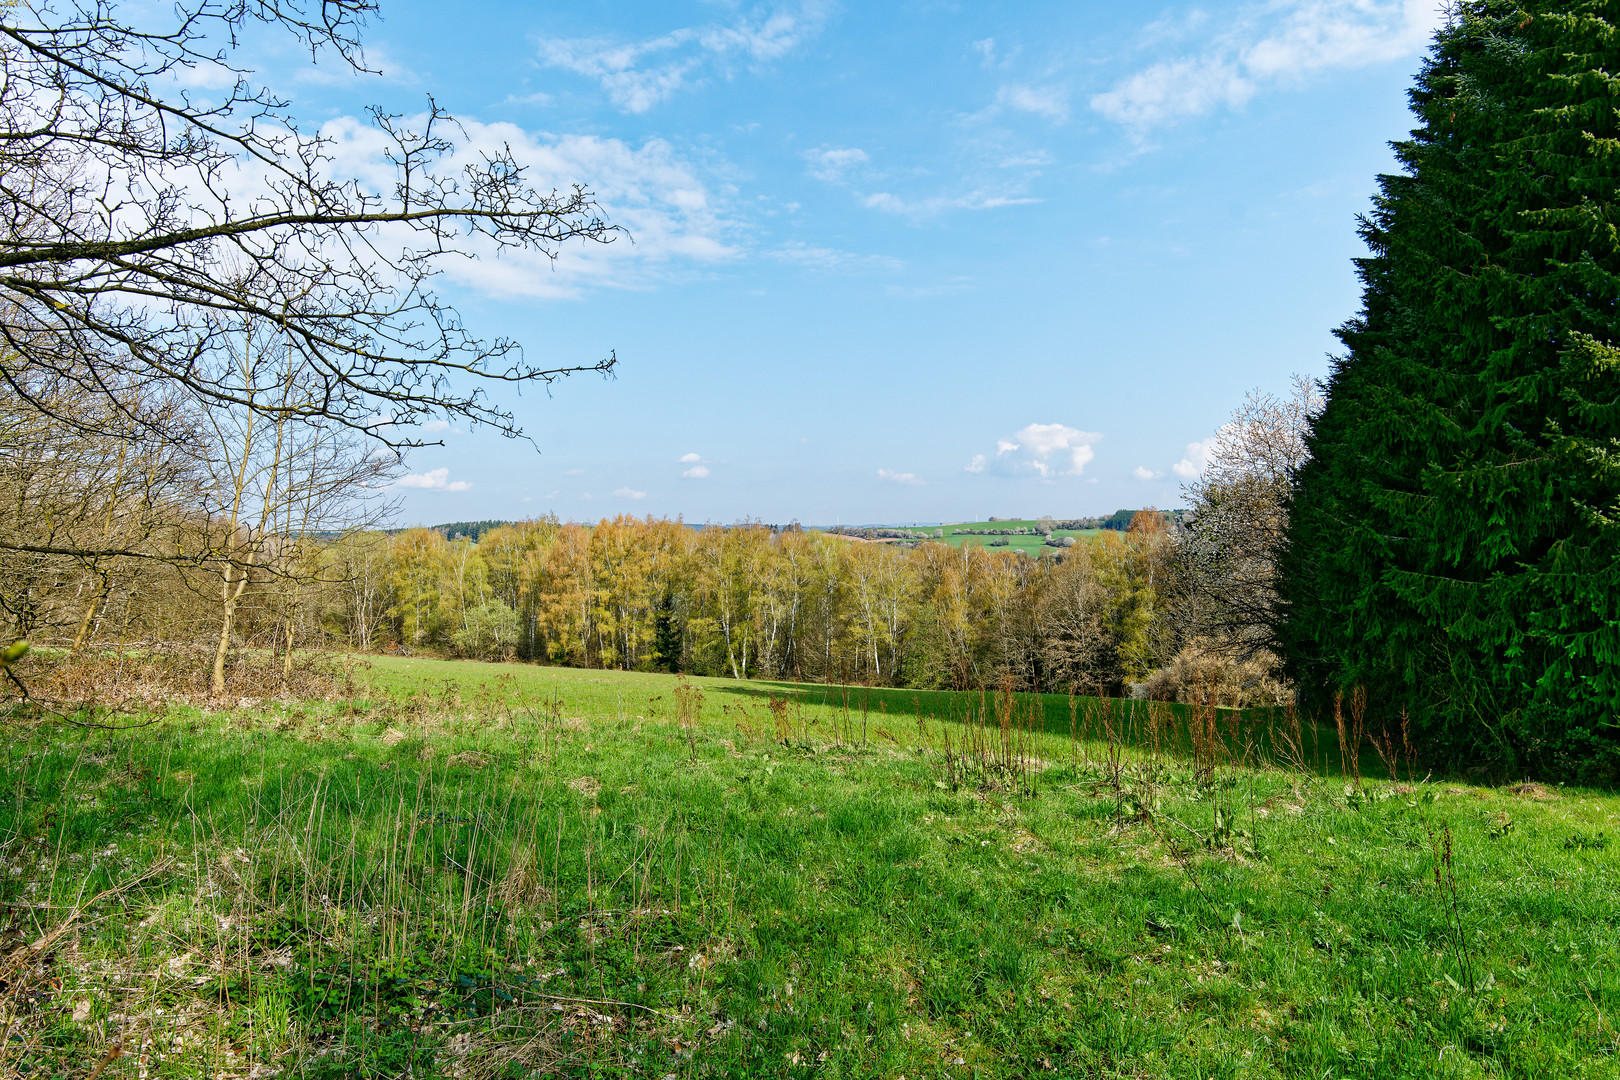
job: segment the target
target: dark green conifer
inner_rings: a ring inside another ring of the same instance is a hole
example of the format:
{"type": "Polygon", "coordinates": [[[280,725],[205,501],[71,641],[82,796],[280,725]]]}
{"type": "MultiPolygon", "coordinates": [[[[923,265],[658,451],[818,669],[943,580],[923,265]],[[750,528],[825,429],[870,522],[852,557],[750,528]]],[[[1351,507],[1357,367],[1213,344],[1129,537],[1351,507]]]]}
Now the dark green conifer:
{"type": "Polygon", "coordinates": [[[1502,3],[1485,0],[1456,7],[1410,95],[1420,126],[1396,148],[1403,174],[1379,178],[1379,195],[1362,231],[1372,253],[1357,266],[1364,284],[1363,310],[1338,332],[1345,346],[1308,442],[1312,458],[1296,478],[1283,586],[1287,659],[1302,688],[1320,700],[1359,684],[1387,718],[1405,709],[1431,753],[1596,778],[1620,776],[1620,207],[1620,34],[1620,1],[1502,3]]]}
{"type": "Polygon", "coordinates": [[[655,630],[653,654],[653,670],[671,673],[681,672],[682,646],[682,633],[679,625],[672,592],[666,589],[660,601],[655,618],[655,630]]]}

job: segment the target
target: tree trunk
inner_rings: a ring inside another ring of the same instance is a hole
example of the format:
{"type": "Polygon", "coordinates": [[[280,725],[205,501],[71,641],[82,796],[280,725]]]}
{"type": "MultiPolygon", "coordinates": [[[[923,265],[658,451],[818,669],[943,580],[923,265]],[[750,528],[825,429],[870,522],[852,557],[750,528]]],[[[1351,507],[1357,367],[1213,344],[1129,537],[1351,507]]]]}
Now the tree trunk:
{"type": "Polygon", "coordinates": [[[216,650],[213,665],[211,691],[214,696],[222,696],[225,689],[225,663],[228,652],[236,605],[247,584],[248,576],[245,570],[233,588],[229,569],[227,569],[222,590],[223,612],[221,633],[216,650]]]}
{"type": "Polygon", "coordinates": [[[70,656],[77,655],[87,642],[96,617],[110,592],[110,582],[108,573],[101,573],[101,586],[88,605],[69,652],[70,656]]]}

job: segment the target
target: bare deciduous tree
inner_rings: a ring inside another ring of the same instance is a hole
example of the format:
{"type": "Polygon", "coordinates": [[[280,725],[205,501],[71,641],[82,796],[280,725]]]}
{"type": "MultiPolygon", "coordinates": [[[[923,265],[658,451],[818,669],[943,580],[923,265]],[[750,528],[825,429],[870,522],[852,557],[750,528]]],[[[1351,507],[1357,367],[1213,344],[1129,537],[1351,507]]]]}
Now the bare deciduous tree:
{"type": "Polygon", "coordinates": [[[0,550],[0,606],[11,626],[4,628],[20,639],[42,633],[70,641],[74,652],[87,642],[110,596],[145,566],[177,555],[177,526],[194,505],[196,470],[189,442],[140,440],[133,435],[154,425],[179,431],[195,414],[171,395],[109,384],[101,394],[89,394],[75,381],[37,372],[27,379],[28,401],[0,385],[0,550]],[[72,423],[59,423],[52,414],[69,418],[72,423]],[[44,402],[50,415],[31,402],[44,402]]]}
{"type": "Polygon", "coordinates": [[[544,384],[572,370],[608,370],[614,361],[549,367],[527,361],[515,341],[476,338],[429,288],[447,259],[518,247],[554,256],[570,241],[610,241],[614,235],[586,189],[538,189],[507,147],[472,154],[456,143],[456,123],[433,102],[413,121],[372,110],[373,131],[395,179],[384,191],[333,173],[330,142],[299,129],[283,100],[251,82],[235,51],[239,35],[260,24],[289,33],[315,57],[365,71],[358,33],[373,0],[180,0],[165,25],[135,26],[111,0],[26,0],[0,8],[0,337],[0,383],[50,414],[52,405],[32,395],[41,371],[116,403],[118,387],[155,383],[181,389],[203,407],[222,406],[344,426],[398,447],[418,443],[401,424],[446,413],[521,435],[516,418],[482,392],[486,383],[544,384]],[[220,311],[277,325],[305,374],[300,395],[271,400],[225,357],[220,311]],[[189,70],[199,68],[231,75],[231,88],[207,103],[181,87],[189,70]]]}
{"type": "MultiPolygon", "coordinates": [[[[395,471],[395,454],[370,452],[364,440],[349,427],[315,418],[298,420],[289,405],[309,395],[310,368],[279,327],[249,316],[231,319],[234,332],[219,334],[220,347],[242,384],[263,388],[259,394],[238,406],[215,405],[203,410],[202,434],[198,441],[206,474],[204,534],[195,560],[218,575],[221,618],[212,671],[212,692],[224,693],[226,663],[237,607],[252,582],[270,576],[286,585],[333,568],[308,551],[315,536],[374,527],[391,509],[380,489],[395,471]]],[[[283,607],[294,604],[294,611],[284,611],[288,664],[298,589],[283,587],[283,607]]]]}

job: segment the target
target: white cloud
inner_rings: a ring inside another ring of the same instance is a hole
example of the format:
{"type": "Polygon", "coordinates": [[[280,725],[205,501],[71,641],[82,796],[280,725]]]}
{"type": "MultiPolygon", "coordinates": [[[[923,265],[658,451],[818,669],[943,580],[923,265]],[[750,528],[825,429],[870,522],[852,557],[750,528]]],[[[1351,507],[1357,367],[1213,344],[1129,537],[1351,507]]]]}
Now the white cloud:
{"type": "Polygon", "coordinates": [[[626,499],[637,500],[645,498],[647,493],[644,491],[635,490],[628,487],[622,487],[614,490],[613,495],[617,497],[626,499]]]}
{"type": "Polygon", "coordinates": [[[1205,114],[1219,107],[1238,107],[1250,99],[1255,89],[1232,62],[1215,56],[1162,62],[1130,77],[1110,91],[1091,98],[1091,107],[1116,123],[1138,129],[1149,128],[1179,117],[1205,114]]]}
{"type": "Polygon", "coordinates": [[[1008,85],[1000,88],[996,101],[997,105],[1041,116],[1059,123],[1068,120],[1069,106],[1066,93],[1058,89],[1035,87],[1024,85],[1008,85]]]}
{"type": "MultiPolygon", "coordinates": [[[[1140,132],[1183,118],[1240,106],[1264,88],[1299,85],[1324,72],[1378,64],[1420,54],[1441,18],[1442,7],[1431,0],[1284,0],[1255,8],[1232,21],[1198,53],[1160,61],[1123,79],[1109,90],[1091,97],[1090,108],[1117,123],[1140,132]]],[[[1157,22],[1148,28],[1149,39],[1162,37],[1157,22]]]]}
{"type": "Polygon", "coordinates": [[[1092,446],[1103,437],[1100,433],[1087,432],[1056,423],[1047,424],[1033,423],[1013,434],[997,440],[995,456],[988,458],[982,454],[975,455],[966,468],[969,473],[989,472],[1000,476],[1033,476],[1045,480],[1068,476],[1081,476],[1086,465],[1096,457],[1092,446]]]}
{"type": "Polygon", "coordinates": [[[617,43],[602,39],[550,39],[540,42],[541,62],[595,80],[613,103],[626,112],[642,114],[688,86],[697,85],[710,73],[729,75],[732,61],[741,60],[759,66],[781,58],[818,33],[826,17],[821,3],[804,3],[796,11],[782,8],[761,17],[744,17],[729,25],[681,28],[662,35],[630,43],[617,43]]]}
{"type": "Polygon", "coordinates": [[[984,66],[988,67],[994,63],[996,55],[996,43],[994,37],[988,37],[983,39],[972,42],[971,47],[974,52],[978,53],[984,66]]]}
{"type": "Polygon", "coordinates": [[[470,490],[473,484],[465,481],[449,481],[449,470],[446,466],[419,474],[410,474],[399,479],[396,484],[400,487],[455,492],[470,490]]]}
{"type": "Polygon", "coordinates": [[[681,477],[691,479],[704,479],[711,475],[710,467],[714,462],[704,459],[697,452],[691,452],[681,456],[677,461],[690,467],[682,471],[681,477]]]}
{"type": "Polygon", "coordinates": [[[877,471],[879,478],[899,484],[909,486],[923,486],[926,482],[910,472],[899,472],[880,467],[877,471]]]}
{"type": "Polygon", "coordinates": [[[1172,472],[1185,479],[1194,479],[1202,473],[1207,464],[1209,454],[1217,440],[1218,436],[1199,442],[1186,443],[1186,451],[1181,460],[1171,466],[1172,472]]]}
{"type": "MultiPolygon", "coordinates": [[[[725,261],[740,254],[726,239],[731,227],[698,172],[666,141],[652,137],[638,147],[614,138],[532,132],[510,123],[485,124],[463,119],[456,130],[444,133],[455,144],[439,165],[451,176],[491,155],[510,152],[536,191],[567,191],[577,183],[593,193],[606,220],[626,230],[607,244],[577,242],[559,246],[553,259],[541,250],[501,249],[483,237],[463,237],[458,246],[475,258],[447,260],[441,265],[448,277],[497,296],[554,298],[578,296],[588,287],[641,288],[687,267],[725,261]]],[[[320,133],[328,140],[332,175],[354,177],[373,192],[393,193],[396,169],[386,161],[387,139],[376,129],[352,116],[325,123],[320,133]]],[[[397,236],[401,243],[417,242],[403,226],[379,231],[378,247],[397,236]]],[[[402,119],[401,126],[418,127],[423,117],[402,119]]]]}
{"type": "Polygon", "coordinates": [[[837,182],[843,179],[846,172],[852,168],[869,163],[870,157],[866,152],[858,148],[820,148],[815,150],[806,151],[803,155],[809,166],[809,172],[812,177],[828,182],[837,182]]]}
{"type": "Polygon", "coordinates": [[[580,476],[584,474],[585,470],[582,468],[575,468],[564,471],[564,475],[569,476],[580,476]]]}
{"type": "Polygon", "coordinates": [[[1133,470],[1133,474],[1138,480],[1147,481],[1162,477],[1164,473],[1154,471],[1144,466],[1138,466],[1133,470]]]}

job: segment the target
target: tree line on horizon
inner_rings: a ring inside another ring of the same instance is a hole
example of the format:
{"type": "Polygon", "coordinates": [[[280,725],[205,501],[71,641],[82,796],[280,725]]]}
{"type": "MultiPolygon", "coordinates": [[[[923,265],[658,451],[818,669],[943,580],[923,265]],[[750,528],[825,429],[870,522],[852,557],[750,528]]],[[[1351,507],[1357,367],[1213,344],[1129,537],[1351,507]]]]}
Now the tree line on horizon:
{"type": "MultiPolygon", "coordinates": [[[[301,565],[266,563],[250,574],[229,611],[231,648],[269,649],[283,656],[308,648],[408,652],[585,667],[924,688],[969,689],[1010,685],[1021,690],[1118,694],[1132,690],[1169,698],[1196,692],[1230,704],[1279,700],[1275,680],[1236,680],[1196,631],[1184,543],[1162,513],[1144,510],[1125,533],[1105,532],[1048,559],[927,541],[911,548],[754,524],[692,529],[675,520],[620,516],[590,526],[547,518],[496,526],[473,540],[426,528],[356,532],[296,548],[301,565]]],[[[226,612],[221,600],[205,601],[218,570],[172,564],[162,568],[128,565],[112,577],[87,633],[78,633],[86,597],[84,575],[62,575],[53,593],[37,592],[36,638],[77,651],[127,643],[211,640],[226,612]]]]}

